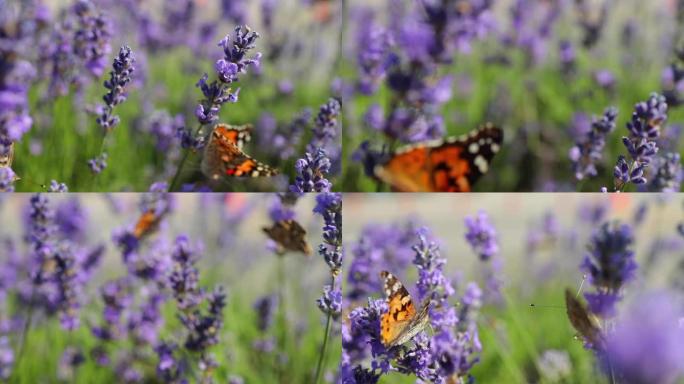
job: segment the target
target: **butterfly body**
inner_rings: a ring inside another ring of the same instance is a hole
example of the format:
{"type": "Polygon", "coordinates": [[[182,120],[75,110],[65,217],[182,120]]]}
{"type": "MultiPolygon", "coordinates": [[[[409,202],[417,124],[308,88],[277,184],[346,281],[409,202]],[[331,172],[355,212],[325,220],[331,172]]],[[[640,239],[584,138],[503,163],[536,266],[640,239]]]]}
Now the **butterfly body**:
{"type": "Polygon", "coordinates": [[[377,178],[389,184],[394,190],[404,192],[469,192],[476,181],[488,171],[490,162],[501,147],[503,139],[503,130],[489,123],[463,136],[419,143],[399,149],[390,157],[388,161],[375,167],[374,172],[377,178]]]}
{"type": "Polygon", "coordinates": [[[276,222],[270,227],[266,227],[262,228],[263,232],[271,239],[276,242],[280,254],[287,251],[300,252],[309,257],[313,252],[311,247],[306,240],[306,231],[296,220],[283,220],[276,222]]]}
{"type": "Polygon", "coordinates": [[[382,271],[380,275],[384,282],[384,291],[387,299],[388,311],[382,315],[380,320],[381,330],[381,341],[384,346],[389,349],[406,343],[413,339],[416,335],[427,327],[429,322],[429,300],[424,303],[417,312],[416,308],[408,291],[400,281],[393,275],[386,271],[382,271]]]}
{"type": "Polygon", "coordinates": [[[137,222],[133,230],[133,236],[139,240],[143,238],[148,236],[156,231],[164,215],[166,214],[167,210],[158,213],[153,210],[148,210],[141,215],[137,222]]]}
{"type": "Polygon", "coordinates": [[[205,147],[201,167],[202,173],[206,176],[213,180],[218,180],[223,178],[238,177],[265,177],[272,176],[278,173],[276,169],[256,160],[244,153],[242,149],[244,144],[250,140],[250,135],[251,125],[241,126],[233,126],[225,124],[217,124],[212,131],[210,139],[205,147]]]}

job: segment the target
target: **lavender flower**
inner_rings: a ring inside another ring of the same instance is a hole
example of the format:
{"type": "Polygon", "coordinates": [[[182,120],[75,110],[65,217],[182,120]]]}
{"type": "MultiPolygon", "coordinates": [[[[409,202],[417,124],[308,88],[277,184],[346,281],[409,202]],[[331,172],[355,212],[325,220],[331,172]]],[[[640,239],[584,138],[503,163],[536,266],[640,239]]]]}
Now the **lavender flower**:
{"type": "Polygon", "coordinates": [[[359,71],[358,89],[361,94],[370,95],[375,93],[386,74],[387,69],[391,63],[392,57],[390,53],[391,38],[388,32],[383,28],[374,22],[372,13],[368,12],[359,17],[359,26],[356,38],[358,50],[356,54],[359,71]]]}
{"type": "Polygon", "coordinates": [[[173,270],[169,278],[170,287],[173,293],[178,308],[182,311],[186,311],[196,307],[201,302],[203,293],[199,287],[199,273],[197,269],[194,265],[198,257],[191,248],[187,236],[177,236],[172,257],[174,264],[173,270]]]}
{"type": "Polygon", "coordinates": [[[55,180],[51,180],[50,184],[48,188],[48,192],[63,193],[69,192],[68,191],[68,186],[64,183],[60,183],[55,180]]]}
{"type": "Polygon", "coordinates": [[[0,378],[5,380],[9,379],[12,373],[15,358],[14,353],[10,345],[8,336],[0,335],[0,378]]]}
{"type": "Polygon", "coordinates": [[[335,317],[342,313],[342,293],[341,288],[338,283],[337,286],[325,285],[323,295],[317,299],[317,305],[320,310],[325,314],[329,314],[335,317]]]}
{"type": "Polygon", "coordinates": [[[208,308],[207,312],[203,314],[198,310],[194,310],[192,313],[179,315],[180,320],[187,330],[188,334],[184,345],[189,351],[198,352],[203,352],[210,347],[218,343],[219,333],[223,326],[223,310],[226,304],[226,295],[221,287],[217,287],[207,298],[208,308]]]}
{"type": "Polygon", "coordinates": [[[607,374],[612,374],[618,382],[633,383],[674,383],[684,377],[684,370],[681,364],[684,359],[684,329],[681,325],[682,314],[674,304],[677,300],[665,292],[652,292],[641,296],[629,307],[624,315],[620,317],[614,331],[607,336],[607,359],[602,359],[602,367],[607,374]]]}
{"type": "Polygon", "coordinates": [[[660,129],[667,119],[667,104],[663,96],[653,93],[647,101],[636,103],[631,119],[626,126],[631,136],[622,139],[631,159],[629,163],[623,156],[619,157],[614,173],[615,179],[615,191],[623,190],[627,183],[644,184],[647,180],[642,174],[651,162],[658,151],[657,140],[660,135],[660,129]]]}
{"type": "Polygon", "coordinates": [[[94,158],[88,160],[87,164],[93,174],[98,174],[102,172],[107,166],[107,158],[108,156],[106,152],[102,152],[102,153],[94,158]]]}
{"type": "Polygon", "coordinates": [[[595,163],[601,160],[602,156],[602,152],[605,146],[607,135],[611,133],[615,128],[616,124],[617,112],[616,108],[611,107],[606,109],[602,117],[599,119],[594,118],[591,124],[591,130],[578,140],[575,145],[570,150],[569,156],[573,164],[573,170],[577,180],[581,180],[587,176],[596,176],[597,172],[595,163]]]}
{"type": "Polygon", "coordinates": [[[329,148],[335,139],[339,134],[341,122],[341,105],[339,101],[331,98],[329,101],[321,106],[314,122],[313,135],[311,142],[307,148],[307,152],[315,152],[317,148],[329,148]]]}
{"type": "Polygon", "coordinates": [[[73,42],[73,51],[83,62],[93,77],[100,77],[105,69],[106,63],[106,57],[110,51],[109,41],[110,37],[109,25],[103,15],[98,13],[93,3],[88,0],[78,0],[73,9],[78,19],[78,28],[75,32],[73,42]]]}
{"type": "Polygon", "coordinates": [[[603,317],[612,317],[615,313],[615,305],[621,298],[621,291],[623,286],[636,276],[637,265],[634,259],[635,255],[632,246],[634,240],[631,227],[627,224],[605,223],[593,234],[589,245],[589,249],[580,268],[583,272],[587,274],[588,282],[595,287],[596,293],[584,293],[591,312],[603,317]]]}
{"type": "Polygon", "coordinates": [[[218,79],[208,84],[208,75],[204,74],[196,84],[200,89],[204,97],[197,106],[195,110],[195,115],[201,125],[211,124],[217,121],[219,112],[222,105],[228,102],[233,103],[237,102],[240,89],[233,91],[229,88],[230,84],[239,80],[239,74],[247,73],[249,66],[259,66],[260,53],[256,53],[252,58],[248,58],[247,54],[256,47],[255,43],[259,36],[257,32],[252,31],[246,26],[237,26],[233,37],[227,35],[217,44],[223,49],[224,57],[215,62],[215,68],[218,79]]]}
{"type": "Polygon", "coordinates": [[[465,235],[466,240],[471,246],[474,252],[484,261],[488,260],[497,255],[499,251],[496,230],[490,222],[488,215],[483,211],[479,211],[476,217],[468,216],[465,219],[465,224],[467,228],[467,231],[465,235]]]}
{"type": "Polygon", "coordinates": [[[290,191],[295,193],[318,192],[329,192],[333,186],[325,177],[330,170],[331,164],[330,160],[327,156],[325,150],[319,148],[313,156],[309,152],[305,153],[305,157],[298,160],[295,164],[295,168],[297,172],[294,184],[290,185],[290,191]]]}
{"type": "Polygon", "coordinates": [[[11,168],[7,167],[0,167],[0,192],[14,192],[14,183],[17,179],[16,175],[11,168]]]}
{"type": "Polygon", "coordinates": [[[652,177],[648,187],[649,191],[666,192],[679,192],[681,187],[681,182],[684,177],[684,173],[682,170],[680,153],[667,153],[662,157],[658,157],[654,160],[652,177]]]}
{"type": "Polygon", "coordinates": [[[126,86],[130,83],[132,74],[135,69],[133,65],[135,60],[129,47],[123,46],[120,50],[118,55],[114,60],[113,65],[113,69],[110,73],[110,79],[104,82],[104,86],[110,91],[102,97],[105,103],[101,113],[97,120],[98,125],[102,128],[105,133],[109,132],[118,124],[120,120],[118,116],[112,114],[114,107],[126,100],[126,86]]]}
{"type": "Polygon", "coordinates": [[[278,295],[265,295],[254,302],[253,307],[257,313],[258,316],[257,327],[262,333],[266,332],[271,326],[273,322],[275,311],[278,306],[278,295]]]}
{"type": "Polygon", "coordinates": [[[316,195],[316,206],[313,212],[319,214],[323,217],[324,222],[323,231],[323,238],[324,244],[319,245],[319,253],[324,259],[330,268],[332,276],[338,275],[342,265],[343,254],[342,253],[342,195],[338,193],[327,192],[316,195]]]}

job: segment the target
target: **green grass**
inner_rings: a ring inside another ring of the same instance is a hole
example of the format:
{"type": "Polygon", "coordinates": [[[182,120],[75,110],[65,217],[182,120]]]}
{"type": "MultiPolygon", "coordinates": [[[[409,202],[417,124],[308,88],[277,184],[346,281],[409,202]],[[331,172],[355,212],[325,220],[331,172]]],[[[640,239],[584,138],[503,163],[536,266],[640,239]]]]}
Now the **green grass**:
{"type": "MultiPolygon", "coordinates": [[[[193,111],[202,94],[194,85],[204,71],[211,73],[211,62],[194,63],[188,52],[173,52],[162,56],[149,55],[149,71],[147,84],[144,89],[133,87],[126,102],[115,107],[114,113],[120,116],[121,122],[106,138],[105,148],[108,153],[108,167],[101,175],[93,176],[85,162],[99,153],[104,135],[95,123],[96,116],[84,112],[84,106],[100,103],[105,90],[102,84],[104,77],[95,81],[86,90],[83,102],[79,102],[71,95],[45,101],[46,84],[37,84],[30,91],[30,113],[34,120],[33,127],[16,146],[13,168],[21,180],[16,183],[16,191],[35,191],[43,189],[53,179],[67,184],[71,192],[147,191],[151,183],[164,180],[163,171],[169,162],[178,163],[178,159],[172,159],[155,149],[153,136],[133,128],[144,117],[143,105],[148,102],[153,109],[165,109],[172,115],[184,113],[187,126],[194,130],[197,124],[193,111]],[[32,142],[42,142],[42,154],[32,156],[30,148],[32,142]]],[[[221,111],[221,121],[233,124],[255,123],[260,115],[265,112],[273,114],[281,125],[288,122],[306,106],[315,112],[330,96],[324,83],[296,84],[293,96],[287,97],[276,96],[273,76],[275,69],[265,64],[263,76],[258,78],[253,74],[244,75],[235,86],[242,87],[237,104],[225,104],[221,111]]],[[[289,179],[293,179],[295,159],[302,154],[309,135],[305,135],[299,145],[296,157],[282,162],[269,148],[258,148],[253,142],[246,147],[247,154],[276,167],[289,179]]],[[[215,190],[244,191],[275,190],[273,183],[238,180],[213,186],[215,190]]],[[[191,154],[181,176],[181,183],[205,181],[199,171],[200,154],[191,154]]]]}

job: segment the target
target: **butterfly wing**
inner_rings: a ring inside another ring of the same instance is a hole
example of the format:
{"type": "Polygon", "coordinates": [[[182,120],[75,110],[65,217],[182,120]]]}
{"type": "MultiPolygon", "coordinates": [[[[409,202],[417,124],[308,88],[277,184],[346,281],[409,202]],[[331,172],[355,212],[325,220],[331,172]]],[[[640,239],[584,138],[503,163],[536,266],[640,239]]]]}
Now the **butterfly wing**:
{"type": "Polygon", "coordinates": [[[384,282],[384,291],[387,299],[388,307],[388,311],[381,316],[381,342],[388,348],[402,344],[397,342],[404,338],[401,336],[406,333],[407,329],[416,315],[416,310],[409,293],[401,282],[392,274],[386,271],[382,271],[380,275],[384,282]]]}
{"type": "Polygon", "coordinates": [[[254,159],[242,151],[234,139],[232,132],[225,129],[219,126],[212,132],[212,136],[205,149],[201,167],[203,173],[212,180],[217,180],[223,177],[264,177],[276,175],[279,171],[267,165],[254,159]]]}
{"type": "Polygon", "coordinates": [[[9,146],[8,151],[5,155],[0,156],[0,167],[11,167],[13,162],[14,154],[14,142],[11,142],[9,146]]]}
{"type": "Polygon", "coordinates": [[[153,210],[149,210],[141,215],[134,228],[133,234],[136,239],[140,239],[155,230],[159,222],[159,217],[155,214],[153,210]]]}
{"type": "Polygon", "coordinates": [[[567,316],[575,330],[591,344],[597,346],[601,345],[601,331],[597,324],[593,320],[585,306],[575,296],[569,289],[566,289],[565,296],[567,316]]]}
{"type": "Polygon", "coordinates": [[[244,144],[251,141],[251,132],[254,125],[248,124],[238,126],[221,123],[215,124],[215,126],[213,131],[224,140],[228,143],[234,144],[238,149],[243,150],[244,144]]]}
{"type": "Polygon", "coordinates": [[[397,151],[393,157],[386,163],[375,168],[375,174],[379,179],[388,183],[396,190],[407,192],[468,192],[479,178],[488,171],[489,165],[494,156],[500,149],[503,138],[503,131],[489,123],[465,136],[456,138],[450,138],[444,141],[429,142],[403,148],[397,151]]]}
{"type": "Polygon", "coordinates": [[[296,220],[283,220],[275,223],[270,227],[266,227],[262,228],[269,238],[276,242],[283,251],[287,251],[300,252],[309,257],[313,252],[311,247],[306,240],[306,231],[296,220]]]}

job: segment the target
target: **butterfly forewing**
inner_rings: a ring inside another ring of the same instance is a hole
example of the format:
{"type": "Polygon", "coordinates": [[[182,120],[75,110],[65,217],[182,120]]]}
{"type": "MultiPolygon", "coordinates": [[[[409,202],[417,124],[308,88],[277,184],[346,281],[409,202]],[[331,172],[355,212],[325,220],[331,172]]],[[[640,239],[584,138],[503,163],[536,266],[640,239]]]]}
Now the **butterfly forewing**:
{"type": "Polygon", "coordinates": [[[421,307],[420,311],[416,314],[416,308],[408,291],[400,281],[392,274],[386,271],[382,271],[380,275],[383,280],[383,285],[388,305],[388,311],[381,316],[381,340],[384,346],[388,348],[404,344],[409,341],[417,334],[424,329],[429,318],[428,313],[429,305],[425,305],[421,307]]]}
{"type": "Polygon", "coordinates": [[[468,192],[479,178],[488,171],[490,162],[501,147],[503,136],[503,131],[489,123],[463,137],[451,138],[441,141],[421,143],[398,150],[386,163],[376,167],[375,174],[381,180],[390,184],[394,190],[409,192],[427,192],[431,191],[448,192],[468,192]]]}

